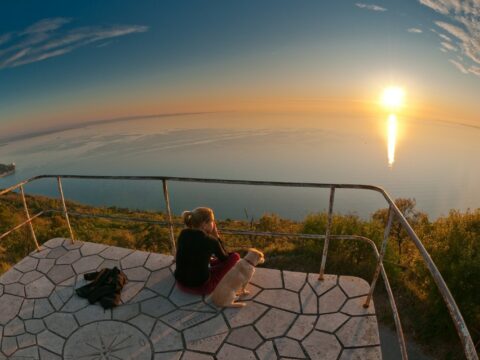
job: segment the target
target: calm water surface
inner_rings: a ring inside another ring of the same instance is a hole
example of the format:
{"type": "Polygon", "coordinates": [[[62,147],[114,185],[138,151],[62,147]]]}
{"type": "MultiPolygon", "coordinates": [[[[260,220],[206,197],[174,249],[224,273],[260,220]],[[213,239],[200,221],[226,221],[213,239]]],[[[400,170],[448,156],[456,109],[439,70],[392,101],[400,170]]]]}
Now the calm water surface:
{"type": "MultiPolygon", "coordinates": [[[[293,114],[286,115],[222,113],[152,118],[94,125],[9,143],[0,147],[0,163],[17,162],[16,175],[0,179],[0,187],[5,187],[32,176],[49,173],[103,175],[156,175],[234,179],[375,184],[384,187],[391,196],[416,198],[418,208],[434,218],[453,209],[479,208],[480,204],[480,168],[477,164],[480,153],[480,128],[397,118],[394,151],[394,164],[390,166],[392,147],[388,142],[390,130],[387,117],[366,119],[324,117],[317,115],[293,114]]],[[[259,217],[266,212],[273,212],[299,220],[309,213],[326,210],[328,203],[328,191],[303,189],[171,183],[170,187],[172,206],[175,213],[201,205],[213,207],[221,218],[245,218],[245,209],[249,216],[259,217]]],[[[68,198],[95,205],[110,205],[146,209],[164,209],[160,182],[90,181],[64,180],[64,191],[68,198]]],[[[335,201],[335,211],[366,216],[385,204],[379,194],[367,191],[337,190],[335,201]]],[[[26,192],[57,196],[55,181],[43,180],[26,187],[26,192]]]]}

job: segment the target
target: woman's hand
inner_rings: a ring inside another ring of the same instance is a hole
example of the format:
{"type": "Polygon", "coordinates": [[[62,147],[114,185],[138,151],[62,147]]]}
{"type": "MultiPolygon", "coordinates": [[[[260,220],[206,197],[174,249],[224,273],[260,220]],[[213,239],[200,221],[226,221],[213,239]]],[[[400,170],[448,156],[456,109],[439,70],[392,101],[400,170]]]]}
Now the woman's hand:
{"type": "Polygon", "coordinates": [[[217,238],[221,237],[219,235],[219,233],[217,227],[216,222],[213,223],[212,235],[216,237],[217,238]]]}

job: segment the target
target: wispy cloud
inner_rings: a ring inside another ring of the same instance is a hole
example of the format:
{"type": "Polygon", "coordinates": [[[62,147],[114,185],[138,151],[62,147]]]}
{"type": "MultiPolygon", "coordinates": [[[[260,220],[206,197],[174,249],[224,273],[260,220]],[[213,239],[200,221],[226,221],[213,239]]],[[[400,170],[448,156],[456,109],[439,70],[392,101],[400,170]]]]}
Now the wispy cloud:
{"type": "Polygon", "coordinates": [[[355,5],[360,8],[373,11],[382,12],[387,11],[387,9],[383,7],[374,4],[356,3],[355,5]]]}
{"type": "Polygon", "coordinates": [[[478,70],[480,63],[480,0],[419,0],[420,3],[432,9],[445,17],[445,21],[435,21],[436,26],[446,32],[449,36],[436,31],[439,37],[442,47],[450,50],[457,49],[464,57],[462,62],[454,61],[450,60],[455,67],[463,73],[468,73],[480,76],[478,70]]]}
{"type": "Polygon", "coordinates": [[[0,34],[0,69],[19,66],[66,54],[76,49],[90,44],[110,41],[112,39],[130,34],[146,32],[148,30],[148,26],[134,25],[97,26],[75,27],[70,26],[65,30],[66,26],[71,25],[72,19],[66,18],[50,18],[41,20],[29,26],[22,31],[0,34]]]}
{"type": "Polygon", "coordinates": [[[466,74],[470,73],[469,72],[464,66],[463,64],[455,60],[451,59],[448,60],[459,70],[463,73],[466,74]]]}
{"type": "Polygon", "coordinates": [[[441,42],[442,47],[446,49],[447,50],[453,51],[457,52],[458,50],[455,46],[448,42],[441,42]]]}
{"type": "Polygon", "coordinates": [[[408,32],[413,33],[420,33],[424,32],[420,29],[416,28],[411,28],[407,29],[408,32]]]}

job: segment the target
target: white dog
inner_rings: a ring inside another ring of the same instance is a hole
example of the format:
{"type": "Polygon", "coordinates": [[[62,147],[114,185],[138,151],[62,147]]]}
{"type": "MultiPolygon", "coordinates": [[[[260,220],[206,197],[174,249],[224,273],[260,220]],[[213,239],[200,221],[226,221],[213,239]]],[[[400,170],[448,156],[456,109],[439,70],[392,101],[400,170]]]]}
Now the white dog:
{"type": "Polygon", "coordinates": [[[263,253],[255,249],[249,249],[247,255],[236,263],[232,269],[228,271],[226,275],[222,279],[208,298],[208,300],[212,300],[215,305],[219,307],[242,307],[247,304],[243,302],[236,302],[239,296],[247,295],[250,293],[245,289],[254,274],[256,265],[264,263],[265,259],[263,253]]]}

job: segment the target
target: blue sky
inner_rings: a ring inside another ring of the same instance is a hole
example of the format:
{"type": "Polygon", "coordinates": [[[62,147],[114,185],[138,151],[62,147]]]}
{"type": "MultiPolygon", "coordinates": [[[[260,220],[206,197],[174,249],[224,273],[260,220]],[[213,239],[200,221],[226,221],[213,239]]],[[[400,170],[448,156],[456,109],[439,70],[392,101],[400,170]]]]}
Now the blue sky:
{"type": "Polygon", "coordinates": [[[67,2],[63,1],[9,1],[1,3],[0,20],[0,137],[99,119],[170,112],[233,110],[305,110],[361,113],[373,103],[381,88],[395,82],[406,89],[412,116],[479,124],[480,66],[480,2],[476,0],[340,1],[271,0],[267,1],[176,1],[67,2]]]}

